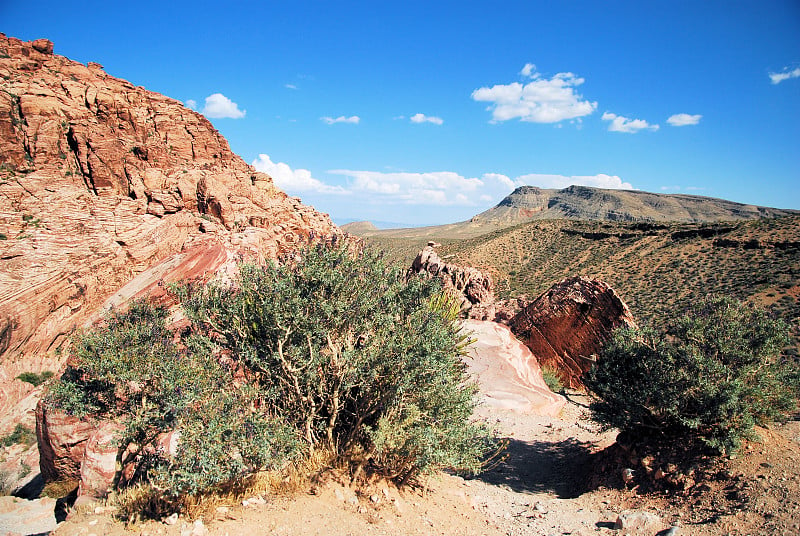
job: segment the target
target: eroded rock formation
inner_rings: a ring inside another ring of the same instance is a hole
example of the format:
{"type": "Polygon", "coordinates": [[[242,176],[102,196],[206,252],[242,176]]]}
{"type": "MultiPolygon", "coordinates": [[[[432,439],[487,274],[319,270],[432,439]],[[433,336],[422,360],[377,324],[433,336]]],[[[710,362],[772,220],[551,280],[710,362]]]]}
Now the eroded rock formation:
{"type": "Polygon", "coordinates": [[[111,76],[93,62],[87,66],[53,54],[53,43],[43,39],[26,43],[0,34],[0,356],[0,413],[5,412],[33,388],[13,378],[22,372],[57,371],[62,363],[52,354],[68,333],[91,318],[113,294],[145,272],[150,275],[127,289],[132,294],[167,280],[214,272],[242,257],[271,258],[311,240],[337,232],[329,218],[277,189],[268,175],[257,172],[231,151],[228,144],[205,117],[184,107],[180,102],[111,76]]]}
{"type": "Polygon", "coordinates": [[[469,348],[469,359],[465,360],[470,374],[478,383],[482,400],[485,405],[496,408],[540,415],[557,416],[566,402],[563,396],[553,393],[545,384],[538,360],[527,347],[514,337],[513,333],[504,325],[489,321],[467,320],[464,325],[464,329],[475,341],[469,348]]]}
{"type": "Polygon", "coordinates": [[[555,285],[527,306],[509,322],[510,328],[531,350],[542,366],[550,366],[559,371],[563,382],[571,388],[582,387],[580,376],[587,370],[615,329],[623,325],[634,325],[634,320],[627,306],[609,285],[599,280],[580,277],[571,277],[555,285]]]}
{"type": "Polygon", "coordinates": [[[461,266],[444,262],[435,251],[436,243],[430,241],[427,246],[419,252],[408,271],[409,275],[416,274],[427,274],[433,277],[439,277],[443,282],[445,289],[450,289],[462,299],[462,310],[466,311],[474,306],[487,306],[494,302],[494,284],[490,276],[476,268],[461,266]]]}

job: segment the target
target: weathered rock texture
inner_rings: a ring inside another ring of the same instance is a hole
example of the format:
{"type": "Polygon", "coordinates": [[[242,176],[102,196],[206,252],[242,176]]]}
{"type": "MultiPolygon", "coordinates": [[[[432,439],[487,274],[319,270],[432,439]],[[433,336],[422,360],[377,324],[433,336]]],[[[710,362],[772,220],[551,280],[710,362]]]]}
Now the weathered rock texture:
{"type": "Polygon", "coordinates": [[[557,416],[566,401],[561,395],[553,393],[546,385],[537,359],[527,347],[514,337],[513,333],[504,325],[488,321],[466,320],[463,328],[475,341],[469,348],[469,357],[465,360],[469,372],[478,383],[483,403],[491,407],[539,415],[557,416]]]}
{"type": "Polygon", "coordinates": [[[53,54],[53,44],[43,39],[28,43],[0,34],[0,363],[0,414],[33,388],[13,378],[23,371],[57,370],[61,364],[52,352],[76,326],[85,323],[114,293],[151,267],[162,266],[146,280],[127,289],[135,294],[169,280],[210,273],[243,257],[270,258],[319,237],[338,232],[327,217],[277,189],[269,176],[255,171],[237,156],[205,117],[185,107],[179,102],[106,74],[98,64],[84,65],[53,54]]]}
{"type": "Polygon", "coordinates": [[[9,535],[26,535],[49,534],[57,528],[57,523],[55,512],[57,504],[56,499],[46,497],[34,500],[24,500],[10,496],[2,496],[0,500],[0,534],[9,535]]]}
{"type": "Polygon", "coordinates": [[[494,302],[494,285],[491,277],[476,268],[461,266],[444,262],[435,251],[436,244],[430,241],[427,246],[419,252],[408,271],[408,275],[419,274],[427,274],[433,277],[439,277],[443,282],[445,289],[450,289],[462,299],[462,310],[467,310],[474,306],[487,306],[494,302]]]}
{"type": "Polygon", "coordinates": [[[106,497],[117,481],[124,485],[137,477],[137,471],[141,469],[143,458],[156,452],[171,457],[176,455],[181,431],[175,430],[161,434],[156,438],[154,447],[147,447],[140,453],[132,446],[122,452],[120,446],[120,437],[125,428],[120,423],[91,416],[80,418],[68,415],[40,401],[36,409],[37,415],[36,430],[40,455],[38,459],[42,477],[47,481],[72,481],[78,484],[78,497],[93,499],[106,497]]]}
{"type": "Polygon", "coordinates": [[[559,371],[563,382],[574,389],[582,386],[581,375],[590,368],[593,361],[615,329],[623,325],[635,325],[634,320],[627,306],[607,284],[599,280],[580,277],[573,277],[564,280],[552,287],[524,309],[508,323],[510,328],[531,350],[542,366],[550,366],[559,371]]]}

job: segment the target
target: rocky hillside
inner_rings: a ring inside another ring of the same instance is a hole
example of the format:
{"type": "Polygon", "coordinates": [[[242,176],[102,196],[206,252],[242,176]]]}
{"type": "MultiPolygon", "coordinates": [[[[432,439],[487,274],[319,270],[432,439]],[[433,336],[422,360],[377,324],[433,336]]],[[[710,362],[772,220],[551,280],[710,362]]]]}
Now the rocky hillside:
{"type": "Polygon", "coordinates": [[[0,362],[0,415],[33,388],[14,378],[23,372],[57,371],[60,364],[53,354],[71,331],[95,316],[102,305],[123,299],[162,286],[164,282],[216,272],[237,259],[272,257],[308,241],[339,232],[327,217],[277,189],[268,175],[257,172],[237,156],[205,117],[186,108],[179,102],[107,74],[99,64],[84,65],[53,54],[53,43],[43,39],[28,43],[0,34],[0,362]]]}
{"type": "Polygon", "coordinates": [[[518,188],[494,207],[472,218],[471,223],[490,223],[508,226],[539,219],[563,219],[616,221],[631,222],[673,222],[694,223],[775,217],[789,214],[793,211],[747,205],[715,198],[678,194],[658,194],[641,191],[613,190],[574,185],[560,190],[523,186],[518,188]]]}
{"type": "Polygon", "coordinates": [[[378,229],[366,222],[345,226],[345,230],[360,237],[377,239],[385,241],[399,239],[398,247],[415,240],[408,250],[413,250],[429,240],[441,241],[468,239],[529,222],[543,220],[578,220],[604,222],[637,223],[707,223],[768,218],[800,214],[800,211],[747,205],[725,200],[700,196],[652,193],[641,191],[611,190],[574,185],[560,190],[539,188],[531,186],[521,186],[492,208],[474,216],[468,221],[435,226],[407,228],[378,229]]]}
{"type": "MultiPolygon", "coordinates": [[[[447,242],[441,249],[442,255],[452,255],[452,261],[477,267],[492,274],[500,296],[525,294],[535,297],[546,291],[553,282],[576,275],[600,278],[616,290],[628,305],[637,321],[659,324],[708,294],[727,295],[768,307],[794,324],[796,340],[800,344],[800,216],[710,224],[665,224],[619,223],[562,220],[536,221],[502,230],[474,239],[447,242]]],[[[379,242],[381,246],[388,247],[388,242],[379,242]]]]}

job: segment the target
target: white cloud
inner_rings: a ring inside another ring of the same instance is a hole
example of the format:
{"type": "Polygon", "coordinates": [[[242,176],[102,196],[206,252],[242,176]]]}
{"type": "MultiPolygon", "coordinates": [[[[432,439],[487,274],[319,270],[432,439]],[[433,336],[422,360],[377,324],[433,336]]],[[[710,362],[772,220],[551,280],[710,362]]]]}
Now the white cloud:
{"type": "Polygon", "coordinates": [[[222,94],[216,93],[205,98],[205,104],[201,113],[209,118],[228,118],[237,119],[242,118],[246,115],[246,110],[239,110],[238,105],[222,94]]]}
{"type": "Polygon", "coordinates": [[[277,163],[272,162],[268,155],[261,153],[252,163],[253,167],[258,171],[265,173],[271,176],[276,186],[290,193],[301,192],[313,192],[327,194],[344,194],[348,193],[345,189],[339,186],[334,186],[328,185],[312,177],[311,172],[305,169],[298,169],[292,170],[289,165],[281,162],[277,163]]]}
{"type": "Polygon", "coordinates": [[[525,77],[535,77],[539,74],[536,72],[536,66],[531,63],[526,63],[522,69],[519,74],[525,77]]]}
{"type": "Polygon", "coordinates": [[[558,73],[550,79],[542,78],[531,63],[524,66],[520,72],[521,76],[533,79],[526,84],[516,83],[495,85],[491,87],[484,87],[474,90],[471,96],[473,100],[492,103],[486,109],[492,112],[492,121],[497,122],[518,118],[522,121],[540,123],[555,123],[588,115],[596,111],[597,103],[584,100],[582,96],[575,92],[575,88],[584,83],[584,79],[568,72],[558,73]]]}
{"type": "Polygon", "coordinates": [[[185,105],[189,108],[193,110],[197,110],[197,103],[196,101],[192,99],[189,99],[185,101],[185,105]]]}
{"type": "Polygon", "coordinates": [[[644,120],[638,119],[631,119],[608,112],[604,112],[601,119],[610,122],[608,130],[613,132],[636,133],[642,130],[650,130],[655,131],[659,129],[659,125],[651,125],[644,120]]]}
{"type": "Polygon", "coordinates": [[[411,122],[416,123],[420,123],[429,122],[438,125],[442,125],[444,121],[440,117],[432,116],[427,116],[421,113],[418,113],[410,117],[411,122]]]}
{"type": "Polygon", "coordinates": [[[610,189],[634,189],[630,183],[623,181],[620,177],[603,174],[588,176],[568,176],[552,174],[530,174],[519,176],[513,179],[505,175],[496,173],[486,173],[478,177],[466,177],[454,172],[387,172],[344,170],[332,170],[327,173],[348,177],[347,190],[353,194],[364,198],[366,203],[374,206],[393,204],[449,206],[461,206],[465,207],[485,205],[489,202],[498,202],[515,188],[524,185],[531,185],[547,188],[561,189],[571,185],[582,185],[610,189]]]}
{"type": "Polygon", "coordinates": [[[543,188],[562,189],[572,185],[587,186],[606,189],[622,189],[631,190],[635,188],[629,183],[623,181],[620,177],[615,175],[599,174],[588,176],[568,176],[553,174],[528,174],[517,177],[513,182],[517,185],[526,185],[537,186],[543,188]]]}
{"type": "Polygon", "coordinates": [[[785,67],[782,72],[777,73],[769,72],[768,75],[773,85],[778,84],[786,80],[796,78],[800,78],[800,67],[797,67],[791,70],[787,67],[785,67]]]}
{"type": "Polygon", "coordinates": [[[669,125],[678,127],[681,126],[697,125],[702,117],[700,114],[692,115],[684,113],[679,113],[671,116],[666,120],[669,125]]]}
{"type": "Polygon", "coordinates": [[[332,170],[328,173],[349,177],[349,188],[351,192],[381,197],[385,201],[415,205],[472,205],[476,204],[472,197],[484,187],[485,183],[477,178],[466,178],[454,172],[432,172],[424,173],[402,172],[392,172],[388,173],[372,171],[340,170],[332,170]]]}
{"type": "Polygon", "coordinates": [[[337,123],[344,123],[357,124],[360,122],[360,118],[357,116],[349,116],[351,117],[340,116],[336,118],[328,117],[327,116],[321,118],[322,121],[329,125],[337,123]]]}
{"type": "Polygon", "coordinates": [[[294,90],[298,89],[296,85],[287,83],[287,84],[284,85],[285,88],[294,90]]]}

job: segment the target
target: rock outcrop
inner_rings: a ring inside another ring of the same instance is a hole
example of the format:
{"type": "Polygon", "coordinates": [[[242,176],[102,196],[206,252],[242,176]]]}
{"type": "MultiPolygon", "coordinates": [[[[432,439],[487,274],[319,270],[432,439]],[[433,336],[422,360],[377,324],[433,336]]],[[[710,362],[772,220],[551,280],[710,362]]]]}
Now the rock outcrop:
{"type": "Polygon", "coordinates": [[[510,329],[527,345],[543,366],[550,366],[559,371],[562,381],[571,388],[582,387],[581,375],[590,368],[593,361],[615,329],[624,325],[635,325],[634,320],[627,306],[609,285],[599,280],[580,277],[573,277],[564,280],[552,287],[526,307],[509,322],[510,329]]]}
{"type": "Polygon", "coordinates": [[[504,325],[489,321],[467,320],[464,325],[464,329],[475,341],[469,348],[469,358],[465,360],[469,373],[478,383],[481,399],[485,405],[495,408],[539,415],[556,416],[562,409],[566,401],[563,396],[553,393],[545,384],[539,364],[536,358],[527,347],[514,337],[513,333],[504,325]]]}
{"type": "Polygon", "coordinates": [[[430,241],[425,248],[419,252],[408,271],[408,275],[427,274],[432,277],[439,277],[443,282],[444,288],[453,291],[455,295],[460,297],[462,301],[462,310],[466,311],[475,306],[486,307],[494,302],[494,286],[491,276],[476,268],[461,266],[444,262],[435,251],[436,243],[430,241]]]}
{"type": "Polygon", "coordinates": [[[134,293],[163,284],[161,280],[213,273],[241,258],[272,258],[316,238],[338,233],[329,218],[277,189],[268,175],[257,172],[231,151],[228,144],[206,118],[172,99],[110,76],[97,64],[84,65],[53,54],[53,43],[42,39],[26,43],[0,34],[0,319],[0,413],[6,412],[33,387],[14,378],[22,372],[56,371],[63,363],[53,354],[72,330],[90,320],[114,293],[157,265],[163,272],[149,272],[150,279],[128,288],[134,293]]]}

